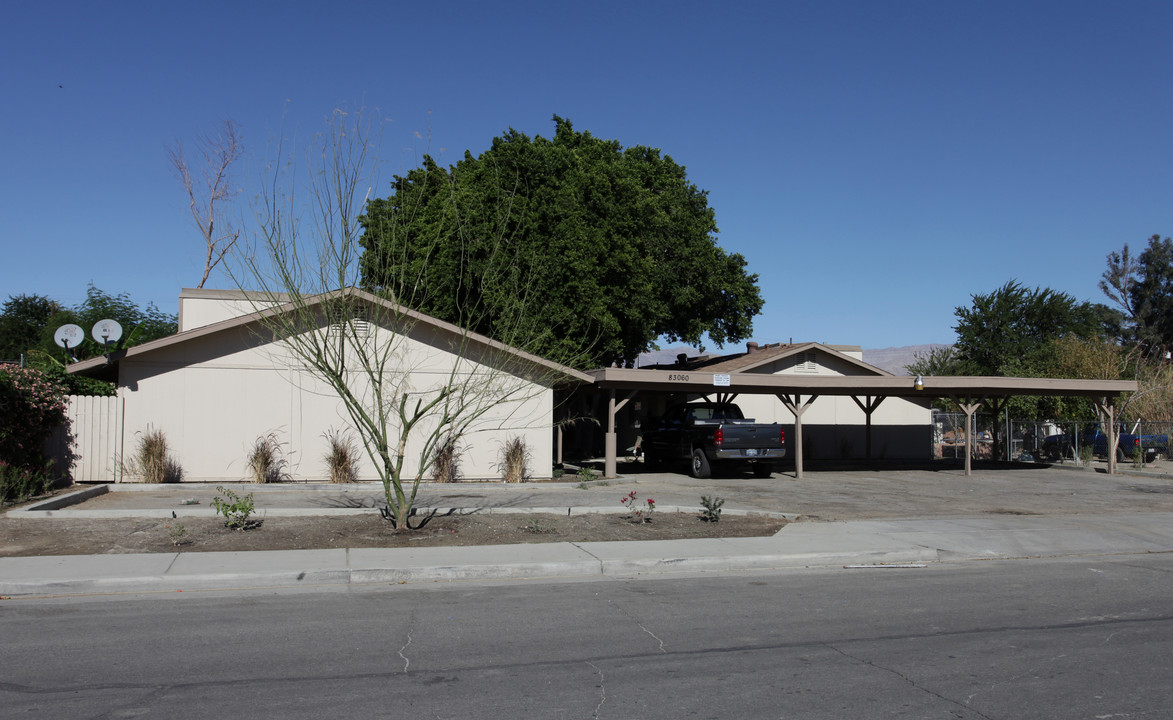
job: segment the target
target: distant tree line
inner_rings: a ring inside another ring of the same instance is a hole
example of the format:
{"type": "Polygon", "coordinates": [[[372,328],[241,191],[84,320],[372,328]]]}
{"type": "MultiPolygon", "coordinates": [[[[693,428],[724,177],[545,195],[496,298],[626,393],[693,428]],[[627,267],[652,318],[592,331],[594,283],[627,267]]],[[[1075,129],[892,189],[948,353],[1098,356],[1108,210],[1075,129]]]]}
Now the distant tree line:
{"type": "MultiPolygon", "coordinates": [[[[1124,417],[1151,420],[1173,420],[1173,370],[1166,356],[1173,347],[1173,241],[1153,234],[1146,249],[1135,256],[1126,243],[1121,251],[1110,253],[1098,286],[1112,305],[1080,301],[1071,295],[1046,288],[1028,288],[1013,279],[990,293],[973,295],[971,305],[955,308],[956,344],[921,355],[906,368],[910,373],[928,376],[961,375],[1138,380],[1140,390],[1120,404],[1124,417]]],[[[1074,398],[1016,398],[1010,405],[1011,415],[1025,419],[1091,418],[1095,413],[1090,401],[1074,398]]]]}
{"type": "Polygon", "coordinates": [[[126,294],[110,295],[90,284],[85,300],[70,308],[47,296],[35,294],[11,295],[0,312],[0,360],[22,362],[26,366],[40,371],[73,394],[114,394],[113,386],[108,383],[66,374],[65,365],[73,358],[84,360],[112,350],[118,350],[177,333],[177,317],[160,311],[152,302],[142,308],[126,294]],[[122,338],[107,348],[92,338],[90,331],[97,322],[104,319],[114,319],[124,328],[122,338]],[[76,324],[86,332],[85,340],[67,352],[54,342],[54,332],[64,324],[76,324]]]}

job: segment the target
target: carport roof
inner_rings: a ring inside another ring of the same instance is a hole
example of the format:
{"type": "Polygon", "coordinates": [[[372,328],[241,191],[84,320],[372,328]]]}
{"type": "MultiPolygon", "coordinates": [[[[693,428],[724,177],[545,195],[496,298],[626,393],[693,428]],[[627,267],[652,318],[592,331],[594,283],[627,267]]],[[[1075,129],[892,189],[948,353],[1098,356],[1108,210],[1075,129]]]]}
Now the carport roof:
{"type": "Polygon", "coordinates": [[[850,376],[828,375],[774,374],[747,372],[718,373],[686,369],[668,370],[605,368],[591,371],[596,386],[604,389],[661,391],[704,394],[717,393],[828,395],[849,396],[880,396],[914,398],[950,397],[999,398],[1026,395],[1102,398],[1138,390],[1137,382],[1128,380],[1091,380],[973,376],[923,376],[923,389],[916,388],[916,378],[911,376],[870,375],[850,376]]]}

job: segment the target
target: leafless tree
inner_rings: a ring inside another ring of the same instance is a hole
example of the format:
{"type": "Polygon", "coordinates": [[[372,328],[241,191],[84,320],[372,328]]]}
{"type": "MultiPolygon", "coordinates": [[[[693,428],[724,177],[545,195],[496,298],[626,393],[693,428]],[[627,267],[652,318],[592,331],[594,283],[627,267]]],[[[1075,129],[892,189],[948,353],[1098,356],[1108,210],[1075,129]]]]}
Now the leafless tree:
{"type": "Polygon", "coordinates": [[[202,288],[213,270],[233,248],[239,237],[239,232],[223,216],[223,206],[237,194],[230,173],[233,165],[240,157],[243,151],[236,122],[226,118],[215,133],[198,137],[195,143],[199,153],[199,179],[193,177],[193,170],[184,152],[182,144],[178,141],[167,148],[167,156],[187,194],[192,217],[205,242],[206,252],[203,273],[196,288],[202,288]]]}
{"type": "MultiPolygon", "coordinates": [[[[424,316],[418,310],[428,289],[416,277],[399,276],[380,288],[359,289],[361,214],[375,190],[379,132],[360,114],[336,110],[300,160],[284,139],[276,140],[246,244],[226,266],[240,289],[249,290],[264,335],[275,339],[289,371],[309,373],[323,392],[337,396],[342,411],[383,484],[387,517],[397,529],[409,528],[420,481],[432,475],[439,451],[452,439],[506,431],[535,430],[527,413],[556,382],[581,374],[542,359],[519,330],[506,344],[424,316]]],[[[417,243],[440,243],[440,238],[416,237],[417,243]]],[[[503,277],[482,277],[484,283],[504,282],[503,277]]],[[[469,308],[468,313],[487,312],[485,308],[469,308]]]]}

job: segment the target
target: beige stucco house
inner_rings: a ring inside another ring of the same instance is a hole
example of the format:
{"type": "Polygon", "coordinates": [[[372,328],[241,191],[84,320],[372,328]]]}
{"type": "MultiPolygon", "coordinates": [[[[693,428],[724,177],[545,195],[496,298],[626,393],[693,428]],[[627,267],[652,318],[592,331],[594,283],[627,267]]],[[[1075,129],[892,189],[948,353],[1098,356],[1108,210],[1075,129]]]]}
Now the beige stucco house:
{"type": "MultiPolygon", "coordinates": [[[[243,291],[183,290],[180,296],[178,334],[75,365],[69,371],[115,380],[121,402],[121,451],[131,453],[136,435],[149,428],[162,430],[187,482],[235,481],[247,477],[246,457],[256,438],[274,434],[283,446],[290,480],[319,481],[327,479],[325,434],[355,425],[338,395],[272,332],[270,318],[295,311],[295,305],[273,302],[243,291]]],[[[361,367],[353,366],[352,391],[369,402],[373,382],[382,382],[408,395],[408,408],[435,397],[439,388],[454,384],[462,389],[462,402],[475,404],[476,416],[460,438],[462,476],[471,479],[501,478],[499,451],[508,438],[521,437],[530,451],[533,476],[548,477],[553,469],[552,442],[554,387],[591,382],[591,377],[352,288],[306,299],[297,311],[311,314],[342,297],[357,311],[352,323],[337,324],[324,312],[302,330],[308,338],[329,342],[370,343],[363,347],[384,350],[388,361],[374,381],[365,377],[361,367]]],[[[405,455],[409,477],[419,465],[423,440],[435,426],[434,413],[411,434],[405,455]]],[[[375,467],[363,453],[359,479],[376,479],[375,467]]],[[[120,469],[111,466],[111,475],[117,479],[120,469]]]]}

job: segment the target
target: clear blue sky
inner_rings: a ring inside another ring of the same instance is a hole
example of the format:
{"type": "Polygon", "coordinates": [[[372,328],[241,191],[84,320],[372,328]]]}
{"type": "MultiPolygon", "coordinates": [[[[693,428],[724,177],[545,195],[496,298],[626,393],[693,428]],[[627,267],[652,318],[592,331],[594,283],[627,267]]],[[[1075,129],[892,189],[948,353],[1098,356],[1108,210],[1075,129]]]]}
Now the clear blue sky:
{"type": "Polygon", "coordinates": [[[1014,278],[1099,302],[1098,280],[1109,251],[1173,233],[1173,2],[1124,2],[685,2],[322,2],[62,2],[5,3],[0,24],[0,132],[5,148],[0,164],[0,297],[37,292],[71,305],[83,299],[87,282],[174,313],[179,289],[199,282],[202,247],[164,154],[167,144],[213,130],[222,117],[238,121],[251,154],[242,165],[242,180],[282,122],[304,135],[319,130],[333,107],[364,104],[388,118],[383,153],[394,171],[414,166],[424,149],[451,163],[467,149],[477,154],[508,127],[549,137],[554,113],[601,137],[660,148],[686,167],[717,213],[721,246],[746,256],[767,301],[753,338],[760,342],[812,340],[877,347],[953,341],[953,308],[1014,278]]]}

